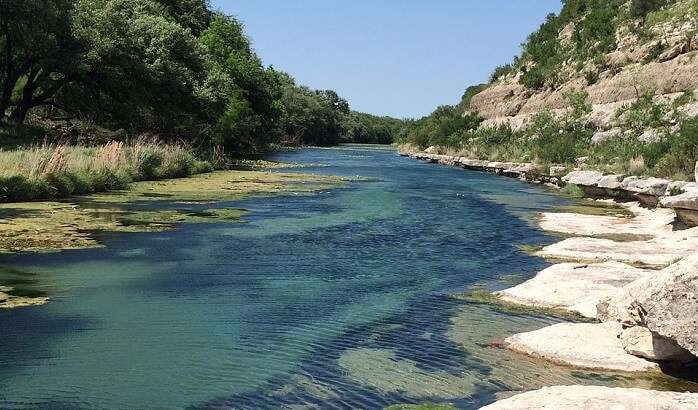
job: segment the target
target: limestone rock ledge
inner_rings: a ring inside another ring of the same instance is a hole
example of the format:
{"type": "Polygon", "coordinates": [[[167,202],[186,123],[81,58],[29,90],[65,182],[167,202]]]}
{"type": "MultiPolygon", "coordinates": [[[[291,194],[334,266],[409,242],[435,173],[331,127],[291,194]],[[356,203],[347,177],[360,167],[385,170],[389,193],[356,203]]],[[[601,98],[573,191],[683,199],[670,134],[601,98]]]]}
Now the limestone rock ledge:
{"type": "Polygon", "coordinates": [[[583,262],[595,262],[616,261],[634,265],[640,265],[653,268],[663,268],[686,257],[698,252],[698,228],[693,228],[681,231],[677,231],[645,241],[639,241],[619,242],[606,239],[582,237],[570,238],[551,245],[536,253],[537,256],[554,259],[583,262]]]}
{"type": "Polygon", "coordinates": [[[653,209],[644,208],[637,202],[620,204],[634,214],[634,218],[628,218],[609,216],[587,215],[571,213],[542,213],[540,221],[540,226],[543,230],[568,234],[586,236],[623,235],[662,236],[672,233],[672,224],[675,218],[675,214],[672,210],[659,208],[653,209]]]}
{"type": "Polygon", "coordinates": [[[607,262],[598,264],[588,264],[566,263],[554,265],[540,272],[533,278],[517,286],[496,293],[503,301],[536,307],[564,309],[589,318],[597,318],[597,304],[604,299],[615,295],[624,286],[653,272],[625,264],[616,262],[607,262]]]}
{"type": "Polygon", "coordinates": [[[613,388],[598,386],[586,386],[574,385],[572,386],[558,386],[546,387],[539,390],[523,393],[482,408],[484,410],[527,410],[538,409],[561,410],[589,410],[604,409],[627,410],[692,410],[698,408],[698,394],[648,390],[633,388],[613,388]]]}
{"type": "Polygon", "coordinates": [[[622,330],[621,324],[616,322],[608,322],[599,324],[571,323],[561,323],[530,332],[518,334],[505,339],[505,344],[510,350],[564,365],[586,369],[634,372],[659,371],[659,364],[631,355],[625,351],[618,336],[622,330]]]}

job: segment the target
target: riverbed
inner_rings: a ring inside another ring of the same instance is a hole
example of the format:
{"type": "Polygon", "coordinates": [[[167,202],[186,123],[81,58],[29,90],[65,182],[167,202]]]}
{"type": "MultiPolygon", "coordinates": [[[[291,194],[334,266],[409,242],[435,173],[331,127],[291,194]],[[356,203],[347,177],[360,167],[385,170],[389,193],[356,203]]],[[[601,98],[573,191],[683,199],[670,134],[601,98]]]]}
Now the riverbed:
{"type": "Polygon", "coordinates": [[[236,223],[184,223],[169,232],[99,234],[103,248],[0,256],[0,284],[6,274],[52,299],[47,305],[0,311],[0,408],[292,408],[306,406],[328,408],[381,408],[394,403],[444,402],[473,409],[517,392],[554,384],[586,384],[662,388],[664,381],[567,369],[529,359],[501,349],[498,341],[509,335],[564,320],[536,312],[509,312],[494,306],[459,300],[451,295],[475,289],[498,290],[529,278],[549,264],[522,251],[520,247],[550,244],[557,240],[536,227],[536,214],[573,203],[548,188],[482,173],[422,163],[398,156],[391,147],[351,146],[323,149],[302,149],[273,153],[268,159],[309,165],[284,171],[348,177],[351,182],[341,188],[219,202],[215,207],[246,210],[236,223]]]}

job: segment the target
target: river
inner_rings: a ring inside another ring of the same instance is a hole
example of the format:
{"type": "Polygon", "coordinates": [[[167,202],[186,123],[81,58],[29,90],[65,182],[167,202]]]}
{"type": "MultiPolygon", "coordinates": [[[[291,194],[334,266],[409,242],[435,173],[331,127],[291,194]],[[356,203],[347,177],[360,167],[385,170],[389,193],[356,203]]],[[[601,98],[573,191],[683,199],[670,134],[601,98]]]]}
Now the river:
{"type": "Polygon", "coordinates": [[[526,279],[548,264],[519,250],[519,246],[547,244],[555,240],[535,227],[535,214],[570,202],[546,188],[496,176],[443,166],[430,165],[397,156],[392,148],[345,146],[329,149],[305,149],[274,153],[270,159],[311,165],[291,171],[363,177],[343,188],[312,194],[258,197],[215,205],[249,210],[240,223],[186,224],[171,232],[102,235],[103,248],[40,254],[2,255],[0,265],[28,272],[53,299],[45,306],[0,311],[0,408],[271,408],[312,406],[324,408],[379,408],[396,403],[431,401],[450,402],[462,408],[476,408],[513,392],[555,383],[638,384],[616,375],[601,375],[543,365],[497,348],[495,341],[519,331],[535,329],[560,320],[543,315],[506,312],[491,306],[457,300],[449,295],[474,288],[498,289],[526,279]]]}

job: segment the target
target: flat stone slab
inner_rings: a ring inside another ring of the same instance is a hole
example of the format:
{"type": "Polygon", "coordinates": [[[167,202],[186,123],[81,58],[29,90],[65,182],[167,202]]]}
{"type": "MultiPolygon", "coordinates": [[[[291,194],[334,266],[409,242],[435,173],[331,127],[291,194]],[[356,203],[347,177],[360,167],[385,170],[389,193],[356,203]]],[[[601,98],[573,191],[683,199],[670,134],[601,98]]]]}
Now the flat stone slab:
{"type": "Polygon", "coordinates": [[[661,236],[672,234],[672,223],[676,217],[672,209],[649,209],[641,207],[638,202],[622,205],[634,214],[634,218],[625,218],[621,217],[589,215],[573,213],[543,213],[539,223],[541,228],[548,231],[583,236],[626,235],[661,236]]]}
{"type": "Polygon", "coordinates": [[[483,407],[482,410],[525,410],[539,409],[560,410],[591,410],[604,409],[627,410],[692,410],[698,408],[698,394],[648,390],[633,388],[613,388],[598,386],[586,386],[575,385],[571,386],[554,386],[520,394],[507,399],[501,400],[491,405],[483,407]]]}
{"type": "Polygon", "coordinates": [[[546,327],[536,331],[518,334],[505,339],[506,346],[511,350],[547,360],[560,364],[574,367],[597,370],[607,370],[633,372],[655,371],[660,369],[658,364],[629,354],[624,350],[618,337],[622,328],[619,322],[608,322],[597,324],[575,323],[562,323],[546,327]]]}
{"type": "Polygon", "coordinates": [[[496,293],[503,300],[507,302],[536,307],[564,309],[591,318],[597,318],[597,310],[596,306],[602,299],[614,296],[624,286],[653,272],[636,268],[626,264],[615,262],[606,262],[597,264],[566,263],[554,265],[540,272],[533,278],[519,285],[496,293]]]}
{"type": "Polygon", "coordinates": [[[586,262],[598,262],[615,261],[635,265],[641,265],[656,268],[663,268],[698,251],[698,228],[692,228],[687,230],[677,231],[645,241],[620,242],[604,239],[583,237],[566,239],[562,241],[551,245],[536,253],[539,257],[586,262]]]}

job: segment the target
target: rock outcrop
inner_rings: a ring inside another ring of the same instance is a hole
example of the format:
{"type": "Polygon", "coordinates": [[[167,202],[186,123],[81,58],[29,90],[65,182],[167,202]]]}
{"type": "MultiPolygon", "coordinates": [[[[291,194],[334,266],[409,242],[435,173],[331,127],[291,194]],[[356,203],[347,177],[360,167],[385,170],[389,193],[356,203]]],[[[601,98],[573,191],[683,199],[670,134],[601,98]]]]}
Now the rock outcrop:
{"type": "Polygon", "coordinates": [[[675,341],[677,345],[698,357],[698,254],[697,252],[653,275],[641,278],[625,287],[615,296],[600,303],[598,307],[598,315],[601,320],[618,322],[627,328],[637,327],[646,328],[654,334],[663,338],[675,341]]]}
{"type": "Polygon", "coordinates": [[[621,324],[616,322],[608,322],[599,324],[571,323],[562,323],[550,326],[531,332],[517,334],[505,339],[505,345],[511,350],[557,363],[574,367],[598,370],[612,370],[630,372],[643,372],[660,370],[658,364],[632,355],[625,351],[618,337],[622,329],[621,324]]]}
{"type": "Polygon", "coordinates": [[[615,295],[624,286],[638,279],[651,274],[651,271],[640,269],[619,262],[607,262],[599,264],[584,264],[566,263],[553,265],[537,274],[534,278],[519,285],[496,293],[503,301],[536,307],[564,309],[591,318],[597,318],[597,304],[605,298],[615,295]]]}
{"type": "Polygon", "coordinates": [[[551,245],[536,253],[537,256],[552,259],[591,263],[596,262],[614,261],[654,268],[662,268],[698,251],[698,228],[692,228],[685,231],[678,231],[666,236],[659,237],[644,241],[638,241],[620,242],[608,239],[582,237],[576,238],[569,238],[551,245]]]}
{"type": "Polygon", "coordinates": [[[482,410],[531,410],[535,409],[558,410],[590,410],[605,409],[628,410],[692,410],[698,408],[698,394],[648,390],[633,388],[613,388],[598,386],[586,386],[574,385],[572,386],[559,386],[545,387],[539,390],[523,393],[482,408],[482,410]]]}
{"type": "MultiPolygon", "coordinates": [[[[698,188],[693,188],[679,195],[663,197],[660,201],[660,205],[664,207],[673,209],[681,221],[691,226],[698,226],[698,188]]],[[[688,185],[684,185],[681,189],[685,189],[688,185]]]]}

